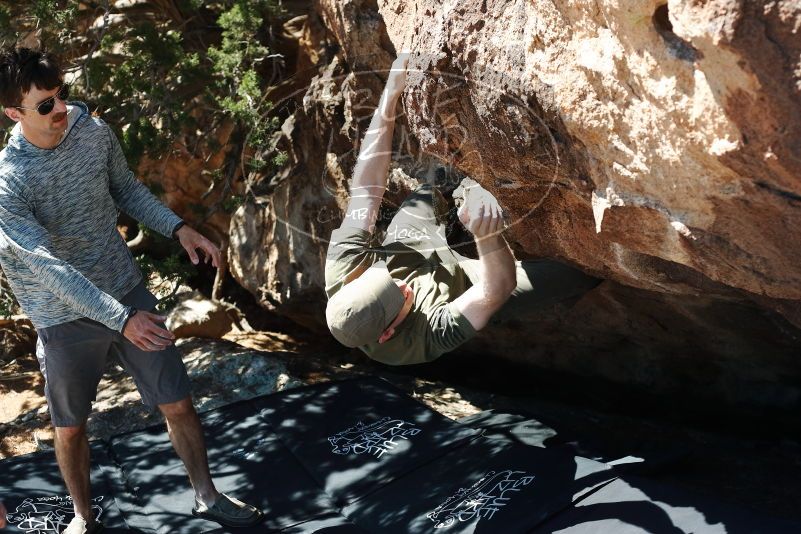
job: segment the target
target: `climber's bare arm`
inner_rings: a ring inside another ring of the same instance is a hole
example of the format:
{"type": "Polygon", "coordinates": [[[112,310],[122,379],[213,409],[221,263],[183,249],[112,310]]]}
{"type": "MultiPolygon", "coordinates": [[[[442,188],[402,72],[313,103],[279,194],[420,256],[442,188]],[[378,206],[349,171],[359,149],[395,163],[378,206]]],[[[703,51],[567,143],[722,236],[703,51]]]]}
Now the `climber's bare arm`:
{"type": "Polygon", "coordinates": [[[401,53],[392,64],[386,86],[380,98],[379,104],[373,115],[369,128],[362,142],[352,181],[350,193],[351,197],[341,227],[358,228],[373,232],[387,183],[396,113],[396,104],[405,87],[406,67],[409,57],[408,53],[401,53]]]}
{"type": "Polygon", "coordinates": [[[485,327],[489,320],[506,302],[516,286],[516,269],[514,257],[502,233],[504,226],[503,212],[494,197],[489,195],[486,201],[472,203],[469,207],[465,204],[459,211],[460,220],[475,237],[479,258],[480,280],[454,301],[455,305],[477,331],[485,327]]]}

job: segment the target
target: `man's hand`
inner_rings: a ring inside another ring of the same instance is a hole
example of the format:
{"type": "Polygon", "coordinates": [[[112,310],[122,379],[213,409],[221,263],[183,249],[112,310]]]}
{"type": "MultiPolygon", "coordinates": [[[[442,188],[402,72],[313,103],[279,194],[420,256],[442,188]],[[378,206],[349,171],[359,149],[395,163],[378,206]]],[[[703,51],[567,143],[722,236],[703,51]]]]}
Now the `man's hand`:
{"type": "Polygon", "coordinates": [[[204,255],[204,259],[205,263],[211,262],[214,267],[219,269],[220,261],[220,249],[209,240],[187,225],[183,225],[176,233],[176,236],[183,247],[187,252],[192,263],[196,265],[200,262],[197,252],[198,248],[204,255]]]}
{"type": "Polygon", "coordinates": [[[390,95],[399,96],[404,90],[406,82],[406,71],[410,56],[408,51],[402,51],[396,58],[391,65],[385,89],[390,95]]]}
{"type": "Polygon", "coordinates": [[[483,188],[475,188],[470,190],[470,198],[460,208],[458,212],[459,219],[468,230],[479,240],[498,235],[505,227],[503,210],[496,199],[483,188]]]}
{"type": "Polygon", "coordinates": [[[149,352],[154,351],[159,351],[171,345],[175,337],[170,331],[159,326],[164,323],[166,317],[142,311],[138,311],[135,315],[128,320],[122,333],[130,341],[141,350],[149,352]]]}
{"type": "Polygon", "coordinates": [[[0,529],[5,528],[6,525],[6,521],[7,511],[2,501],[0,501],[0,529]]]}

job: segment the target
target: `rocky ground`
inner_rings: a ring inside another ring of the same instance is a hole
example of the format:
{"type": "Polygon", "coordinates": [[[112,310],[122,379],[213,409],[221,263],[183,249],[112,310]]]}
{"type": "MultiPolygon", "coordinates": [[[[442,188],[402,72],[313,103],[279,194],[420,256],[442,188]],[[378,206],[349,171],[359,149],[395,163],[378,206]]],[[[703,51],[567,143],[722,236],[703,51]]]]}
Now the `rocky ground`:
{"type": "MultiPolygon", "coordinates": [[[[801,501],[801,445],[786,428],[767,428],[747,419],[738,425],[726,420],[671,415],[642,401],[638,407],[621,401],[628,397],[602,394],[578,382],[571,383],[551,377],[543,378],[535,390],[527,380],[510,380],[514,369],[495,369],[495,362],[456,355],[440,364],[398,369],[377,365],[354,351],[346,351],[322,337],[290,327],[287,331],[231,331],[221,340],[190,338],[177,341],[192,379],[196,405],[201,412],[244,398],[270,393],[302,384],[366,374],[381,376],[437,411],[455,419],[485,410],[525,411],[554,429],[560,436],[603,458],[633,454],[677,456],[678,460],[659,473],[663,480],[772,514],[801,519],[797,503],[801,501]]],[[[4,365],[0,385],[0,456],[7,457],[52,448],[52,434],[42,390],[43,386],[33,355],[23,355],[4,365]]],[[[88,428],[92,438],[102,438],[159,422],[159,416],[142,407],[131,378],[114,364],[102,382],[88,428]]]]}
{"type": "MultiPolygon", "coordinates": [[[[463,398],[458,391],[443,383],[381,369],[357,355],[345,353],[326,343],[302,342],[286,334],[266,332],[238,333],[227,334],[223,340],[199,338],[180,339],[177,344],[182,353],[193,384],[193,394],[197,409],[202,412],[240,400],[270,393],[303,384],[367,374],[383,376],[409,393],[447,416],[455,419],[480,412],[483,408],[463,398]]],[[[0,417],[2,441],[0,458],[29,453],[52,446],[52,432],[43,389],[44,385],[34,356],[29,353],[5,365],[0,388],[0,417]]],[[[90,437],[100,439],[160,422],[160,416],[142,405],[133,380],[119,365],[112,364],[100,385],[93,413],[89,420],[90,437]]],[[[493,396],[486,393],[481,395],[486,405],[493,396]]]]}

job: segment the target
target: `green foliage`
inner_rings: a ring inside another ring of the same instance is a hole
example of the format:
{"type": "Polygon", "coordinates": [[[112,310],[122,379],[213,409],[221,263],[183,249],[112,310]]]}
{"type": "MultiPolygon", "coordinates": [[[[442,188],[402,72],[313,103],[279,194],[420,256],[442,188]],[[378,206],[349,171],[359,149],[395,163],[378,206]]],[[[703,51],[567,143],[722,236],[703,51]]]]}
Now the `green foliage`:
{"type": "Polygon", "coordinates": [[[5,5],[0,5],[0,30],[5,34],[11,27],[12,13],[9,7],[5,5]]]}
{"type": "Polygon", "coordinates": [[[228,213],[232,213],[239,207],[244,203],[244,197],[237,195],[232,195],[224,200],[222,204],[222,209],[228,213]]]}
{"type": "Polygon", "coordinates": [[[155,239],[162,237],[160,235],[141,223],[137,225],[139,232],[143,234],[146,238],[155,239]]]}
{"type": "Polygon", "coordinates": [[[131,166],[135,167],[145,154],[158,157],[168,150],[179,136],[196,126],[186,99],[199,92],[203,71],[199,53],[185,50],[181,32],[149,23],[143,23],[130,27],[126,26],[112,29],[104,36],[100,46],[100,54],[87,65],[87,96],[94,96],[94,103],[112,125],[127,125],[119,132],[121,144],[131,166]],[[116,53],[122,52],[123,60],[112,67],[106,59],[116,53]]]}
{"type": "Polygon", "coordinates": [[[190,10],[195,10],[200,9],[203,5],[205,1],[206,0],[183,0],[183,3],[184,7],[189,9],[190,10]]]}
{"type": "Polygon", "coordinates": [[[273,165],[276,167],[282,167],[287,163],[288,159],[288,153],[281,151],[274,156],[273,161],[273,165]]]}
{"type": "MultiPolygon", "coordinates": [[[[59,50],[59,44],[72,39],[75,34],[74,25],[79,13],[79,0],[34,0],[25,3],[3,2],[0,11],[5,11],[8,17],[8,25],[2,23],[4,45],[16,40],[15,27],[20,27],[42,29],[41,39],[44,49],[59,50]],[[20,4],[29,6],[26,10],[21,13],[15,11],[12,7],[19,9],[20,4]]],[[[1,14],[0,21],[5,17],[1,14]]]]}
{"type": "Polygon", "coordinates": [[[269,49],[260,43],[259,35],[264,23],[263,14],[279,11],[277,5],[273,0],[238,0],[226,11],[221,14],[217,21],[222,31],[220,46],[208,48],[208,56],[212,64],[212,68],[217,77],[215,101],[217,106],[235,120],[247,131],[248,146],[258,149],[266,146],[271,132],[279,126],[277,120],[268,120],[264,117],[273,107],[264,97],[263,88],[264,84],[258,72],[259,66],[269,54],[269,49]]]}
{"type": "Polygon", "coordinates": [[[181,284],[185,284],[188,278],[196,273],[195,267],[191,264],[184,250],[177,241],[166,238],[139,223],[138,230],[146,239],[153,243],[153,248],[168,251],[165,258],[156,258],[147,254],[139,254],[135,259],[151,291],[161,299],[161,308],[171,308],[175,303],[175,295],[181,284]]]}
{"type": "Polygon", "coordinates": [[[67,27],[73,23],[78,11],[78,2],[73,0],[65,3],[54,0],[36,0],[32,2],[32,14],[42,26],[58,26],[67,27]]]}
{"type": "MultiPolygon", "coordinates": [[[[271,57],[269,25],[285,15],[278,0],[173,0],[169,8],[160,7],[170,2],[145,3],[119,18],[113,1],[85,2],[77,0],[0,0],[0,44],[7,46],[36,31],[44,48],[60,55],[74,88],[74,99],[83,100],[115,130],[131,168],[136,169],[144,157],[164,158],[177,142],[193,152],[199,148],[207,153],[226,149],[226,162],[218,169],[211,170],[214,187],[225,193],[210,206],[189,203],[189,210],[200,219],[206,219],[216,210],[233,211],[244,201],[234,184],[248,173],[268,174],[288,161],[285,153],[274,154],[270,142],[280,123],[266,95],[265,73],[271,71],[275,58],[271,57]],[[225,120],[233,121],[235,127],[228,145],[221,147],[212,130],[225,120]]],[[[177,281],[191,271],[191,265],[178,253],[165,259],[137,258],[143,269],[163,280],[177,281]]],[[[0,129],[3,144],[10,129],[7,121],[0,129]]],[[[149,187],[157,196],[165,193],[158,183],[149,187]]],[[[4,297],[0,295],[0,314],[4,313],[4,297]]],[[[151,240],[157,237],[145,229],[151,240]]]]}
{"type": "MultiPolygon", "coordinates": [[[[68,59],[68,70],[75,75],[76,97],[90,103],[116,131],[131,167],[136,167],[143,156],[160,157],[176,140],[206,134],[197,122],[200,114],[192,112],[201,108],[205,123],[213,122],[215,113],[227,116],[234,120],[245,141],[240,150],[257,151],[267,146],[272,132],[279,126],[276,118],[266,118],[273,106],[265,98],[264,80],[260,74],[270,55],[267,26],[270,20],[285,15],[279,0],[175,0],[176,8],[192,15],[184,20],[171,20],[155,7],[152,15],[129,23],[114,23],[113,2],[97,2],[79,11],[79,0],[35,0],[23,3],[7,0],[0,0],[0,36],[6,46],[35,30],[39,33],[43,45],[68,59]],[[83,23],[92,22],[92,31],[77,36],[78,17],[82,17],[83,23]],[[193,33],[189,23],[198,20],[193,33]],[[196,38],[201,30],[204,38],[196,38]]],[[[260,170],[269,170],[269,166],[260,166],[260,170]]]]}

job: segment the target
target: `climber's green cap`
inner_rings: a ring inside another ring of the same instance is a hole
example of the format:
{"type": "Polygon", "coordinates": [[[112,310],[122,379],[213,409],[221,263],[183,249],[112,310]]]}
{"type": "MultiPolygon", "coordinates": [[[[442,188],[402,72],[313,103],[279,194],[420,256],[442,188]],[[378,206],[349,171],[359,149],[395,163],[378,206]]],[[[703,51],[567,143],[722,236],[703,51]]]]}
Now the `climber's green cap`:
{"type": "Polygon", "coordinates": [[[382,261],[374,264],[356,279],[345,285],[329,300],[326,309],[326,320],[331,333],[339,342],[348,347],[357,347],[376,342],[384,331],[398,315],[404,303],[404,295],[388,271],[386,263],[382,261]]]}

